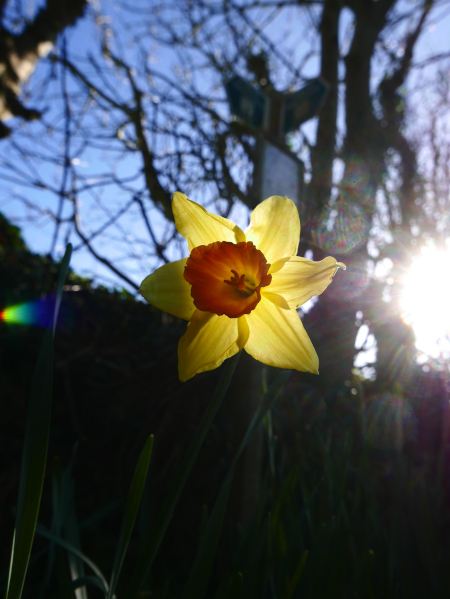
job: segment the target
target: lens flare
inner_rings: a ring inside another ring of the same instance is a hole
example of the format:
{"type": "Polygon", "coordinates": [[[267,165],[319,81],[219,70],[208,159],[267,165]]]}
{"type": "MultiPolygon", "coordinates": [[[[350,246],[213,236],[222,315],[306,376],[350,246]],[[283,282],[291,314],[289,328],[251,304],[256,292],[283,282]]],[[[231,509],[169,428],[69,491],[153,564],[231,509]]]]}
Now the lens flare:
{"type": "Polygon", "coordinates": [[[32,301],[11,306],[4,309],[0,312],[0,320],[1,320],[7,323],[31,326],[50,326],[54,303],[54,297],[48,295],[47,297],[32,301]]]}
{"type": "Polygon", "coordinates": [[[440,250],[434,247],[426,247],[412,264],[404,279],[401,299],[402,317],[405,322],[412,326],[416,339],[416,348],[431,358],[442,361],[450,359],[450,252],[446,250],[440,250]]]}
{"type": "Polygon", "coordinates": [[[326,207],[316,216],[313,222],[312,233],[313,241],[327,253],[334,254],[346,254],[367,241],[368,231],[369,227],[367,218],[363,209],[355,203],[344,202],[341,194],[334,204],[326,207]]]}

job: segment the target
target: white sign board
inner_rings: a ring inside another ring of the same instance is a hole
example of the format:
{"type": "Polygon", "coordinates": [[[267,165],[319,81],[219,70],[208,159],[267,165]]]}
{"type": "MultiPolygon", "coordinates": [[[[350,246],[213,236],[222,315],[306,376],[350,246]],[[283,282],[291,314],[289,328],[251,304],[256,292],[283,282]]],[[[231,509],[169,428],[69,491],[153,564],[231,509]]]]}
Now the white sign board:
{"type": "Polygon", "coordinates": [[[263,143],[260,182],[260,202],[272,195],[285,196],[293,200],[298,207],[301,195],[303,178],[302,164],[294,155],[282,150],[276,145],[264,139],[263,143]]]}

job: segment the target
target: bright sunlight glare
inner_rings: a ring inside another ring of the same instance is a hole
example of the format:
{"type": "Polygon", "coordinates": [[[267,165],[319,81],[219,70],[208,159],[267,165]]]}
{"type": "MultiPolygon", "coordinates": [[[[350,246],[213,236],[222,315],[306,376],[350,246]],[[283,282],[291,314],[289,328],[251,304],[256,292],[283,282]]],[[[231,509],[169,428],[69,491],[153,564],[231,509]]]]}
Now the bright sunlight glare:
{"type": "Polygon", "coordinates": [[[416,348],[431,358],[442,361],[450,358],[450,251],[429,247],[423,250],[413,263],[405,277],[401,300],[402,316],[404,321],[412,326],[416,339],[416,348]]]}

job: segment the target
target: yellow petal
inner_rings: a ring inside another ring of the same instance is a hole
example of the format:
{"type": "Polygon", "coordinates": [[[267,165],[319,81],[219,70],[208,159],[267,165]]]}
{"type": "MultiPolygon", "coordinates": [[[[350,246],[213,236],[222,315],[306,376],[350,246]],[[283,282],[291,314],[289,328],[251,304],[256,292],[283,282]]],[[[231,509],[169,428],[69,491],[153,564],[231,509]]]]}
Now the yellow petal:
{"type": "MultiPolygon", "coordinates": [[[[300,257],[294,256],[284,263],[281,269],[277,270],[277,263],[273,264],[275,272],[272,275],[272,281],[270,285],[262,290],[281,296],[285,299],[290,309],[294,309],[302,305],[314,296],[320,295],[328,286],[331,282],[334,275],[339,267],[345,269],[345,265],[336,261],[333,257],[328,257],[318,262],[311,261],[300,257]]],[[[278,301],[276,305],[281,305],[278,301]]]]}
{"type": "Polygon", "coordinates": [[[244,349],[256,359],[265,364],[277,367],[296,370],[318,374],[318,358],[315,350],[296,311],[282,309],[263,296],[255,309],[246,317],[249,328],[249,337],[244,349]]]}
{"type": "Polygon", "coordinates": [[[234,243],[245,241],[245,236],[242,230],[235,224],[231,221],[223,217],[210,213],[202,206],[188,199],[185,194],[178,192],[173,194],[172,206],[176,227],[179,232],[188,242],[189,251],[200,245],[207,245],[216,241],[228,241],[234,243]]]}
{"type": "Polygon", "coordinates": [[[186,381],[198,373],[214,369],[221,365],[224,360],[232,356],[242,349],[248,337],[248,328],[245,315],[239,318],[230,318],[225,315],[219,316],[213,313],[196,310],[190,321],[186,332],[180,340],[178,347],[179,377],[181,381],[186,381]]]}
{"type": "Polygon", "coordinates": [[[187,258],[166,264],[159,268],[153,273],[144,279],[139,290],[142,296],[152,305],[163,311],[183,319],[189,320],[196,309],[190,294],[191,288],[188,282],[184,279],[183,274],[187,258]]]}
{"type": "MultiPolygon", "coordinates": [[[[264,291],[263,295],[273,303],[285,310],[289,310],[291,309],[289,305],[283,296],[275,293],[272,293],[268,291],[264,291]]],[[[262,292],[264,290],[261,290],[261,294],[262,292]]]]}
{"type": "Polygon", "coordinates": [[[251,215],[250,224],[245,231],[246,240],[254,243],[258,250],[262,251],[270,265],[282,258],[296,255],[298,248],[300,236],[300,222],[297,208],[290,199],[277,196],[272,196],[257,206],[251,215]]]}

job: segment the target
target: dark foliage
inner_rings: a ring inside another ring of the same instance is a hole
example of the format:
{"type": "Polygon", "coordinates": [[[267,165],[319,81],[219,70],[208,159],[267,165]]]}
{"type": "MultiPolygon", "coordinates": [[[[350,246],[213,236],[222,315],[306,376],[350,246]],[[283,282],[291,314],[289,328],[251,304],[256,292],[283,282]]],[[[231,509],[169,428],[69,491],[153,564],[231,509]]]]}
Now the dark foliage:
{"type": "MultiPolygon", "coordinates": [[[[308,597],[312,591],[326,597],[332,585],[335,598],[357,589],[372,588],[376,597],[420,597],[431,587],[430,597],[439,597],[448,584],[447,575],[450,481],[448,390],[443,377],[412,370],[403,387],[384,384],[383,369],[375,384],[354,378],[337,387],[331,386],[333,337],[329,335],[328,381],[302,374],[293,375],[273,411],[273,428],[276,460],[274,473],[267,472],[260,496],[260,519],[269,511],[273,537],[257,541],[265,526],[261,520],[245,542],[263,542],[270,554],[261,553],[257,578],[248,596],[265,596],[271,583],[283,586],[307,548],[311,554],[299,588],[308,597]],[[373,565],[367,570],[365,554],[373,565]],[[411,571],[408,585],[403,577],[411,571]]],[[[175,470],[196,427],[217,378],[217,372],[207,373],[181,385],[176,377],[176,345],[185,325],[131,298],[128,293],[93,288],[91,282],[70,273],[57,334],[52,430],[49,457],[60,456],[65,467],[72,463],[76,502],[84,551],[108,573],[116,543],[121,510],[136,460],[148,433],[155,433],[155,450],[140,525],[140,534],[134,538],[126,568],[131,567],[175,470]]],[[[169,528],[149,586],[162,589],[168,579],[172,595],[176,596],[193,561],[201,525],[201,505],[211,506],[243,430],[242,413],[236,418],[248,367],[245,363],[211,432],[169,528]]],[[[1,414],[0,445],[1,479],[0,528],[11,539],[13,522],[11,509],[16,499],[28,391],[42,329],[0,322],[0,358],[1,414]]],[[[51,259],[29,253],[17,229],[2,218],[0,222],[1,251],[0,256],[0,307],[37,299],[53,289],[58,267],[51,259]]],[[[242,489],[238,482],[233,495],[211,589],[231,571],[244,571],[244,580],[251,580],[250,554],[237,550],[241,533],[231,523],[236,495],[242,489]]],[[[44,556],[31,563],[26,596],[34,596],[41,583],[44,556]]],[[[40,521],[48,526],[51,516],[50,471],[45,486],[40,521]]],[[[6,569],[9,543],[1,544],[2,572],[6,569]]],[[[38,537],[35,544],[36,554],[47,545],[38,537]]]]}

